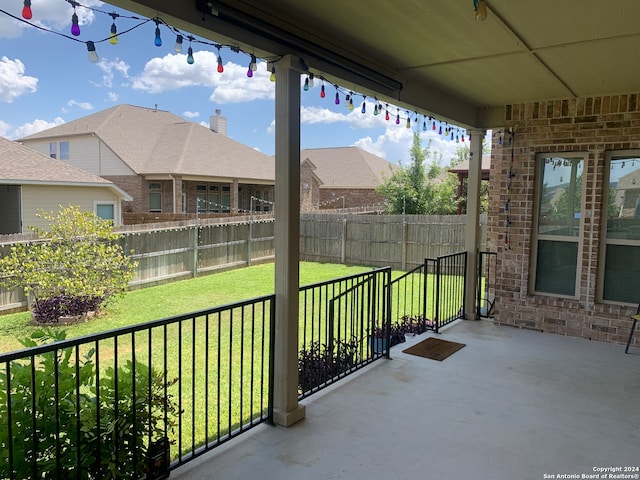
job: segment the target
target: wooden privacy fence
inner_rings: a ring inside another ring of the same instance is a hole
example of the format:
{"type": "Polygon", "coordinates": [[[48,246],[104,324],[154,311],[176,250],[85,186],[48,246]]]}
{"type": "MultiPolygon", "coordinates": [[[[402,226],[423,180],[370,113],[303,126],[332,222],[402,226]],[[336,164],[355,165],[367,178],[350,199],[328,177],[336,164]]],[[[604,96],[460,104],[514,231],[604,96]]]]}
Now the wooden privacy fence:
{"type": "MultiPolygon", "coordinates": [[[[425,258],[434,258],[464,250],[464,237],[466,216],[376,215],[357,215],[322,213],[301,213],[300,236],[300,259],[304,261],[390,267],[402,270],[408,270],[422,264],[425,258]]],[[[275,253],[274,220],[272,216],[256,216],[233,221],[184,225],[166,223],[123,227],[120,241],[125,253],[138,263],[136,274],[130,285],[134,287],[191,277],[210,272],[272,261],[275,253]]],[[[18,289],[9,290],[0,288],[0,310],[25,309],[28,302],[23,292],[18,289]]],[[[8,253],[11,243],[30,239],[25,237],[12,236],[6,240],[0,236],[0,255],[8,253]]],[[[481,239],[486,237],[486,214],[481,219],[481,239]]]]}

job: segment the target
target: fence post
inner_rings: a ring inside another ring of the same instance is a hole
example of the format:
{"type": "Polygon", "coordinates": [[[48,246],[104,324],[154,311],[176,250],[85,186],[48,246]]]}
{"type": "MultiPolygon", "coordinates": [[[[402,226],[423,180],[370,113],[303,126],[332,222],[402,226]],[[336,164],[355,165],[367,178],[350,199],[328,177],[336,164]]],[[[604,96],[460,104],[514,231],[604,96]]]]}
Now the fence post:
{"type": "Polygon", "coordinates": [[[197,221],[194,228],[193,243],[193,259],[192,276],[195,278],[198,272],[198,262],[199,230],[199,224],[197,221]]]}
{"type": "Polygon", "coordinates": [[[341,255],[341,263],[345,265],[346,259],[346,253],[347,231],[347,219],[346,215],[345,215],[342,222],[343,223],[342,228],[342,234],[341,255]]]}
{"type": "Polygon", "coordinates": [[[407,256],[408,228],[408,224],[407,224],[405,215],[403,215],[402,220],[402,251],[401,268],[404,272],[406,270],[407,256]]]}

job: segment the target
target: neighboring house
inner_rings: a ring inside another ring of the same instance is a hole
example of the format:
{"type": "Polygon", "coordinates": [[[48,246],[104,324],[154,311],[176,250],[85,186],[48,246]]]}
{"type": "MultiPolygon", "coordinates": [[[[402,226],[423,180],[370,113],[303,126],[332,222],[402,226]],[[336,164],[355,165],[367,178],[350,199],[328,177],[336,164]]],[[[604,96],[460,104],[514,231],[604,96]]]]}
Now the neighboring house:
{"type": "Polygon", "coordinates": [[[308,149],[301,150],[301,202],[304,211],[306,205],[303,200],[314,198],[311,204],[315,208],[325,209],[359,207],[382,203],[383,198],[376,193],[376,188],[392,175],[397,166],[384,159],[355,146],[348,147],[308,149]],[[305,176],[305,170],[310,169],[318,181],[317,183],[305,176]]]}
{"type": "Polygon", "coordinates": [[[34,149],[117,184],[133,198],[123,206],[129,212],[181,213],[238,212],[249,209],[253,203],[253,210],[270,211],[272,207],[275,173],[274,158],[261,153],[226,136],[226,121],[219,110],[211,118],[211,129],[192,122],[166,111],[122,104],[23,138],[21,142],[34,149]]]}
{"type": "Polygon", "coordinates": [[[16,142],[0,137],[0,214],[0,234],[25,233],[29,226],[45,227],[46,223],[36,216],[39,211],[55,211],[61,206],[76,205],[85,211],[91,211],[104,218],[113,220],[115,225],[121,224],[121,202],[132,200],[126,193],[111,182],[91,174],[58,160],[53,159],[16,142]]]}

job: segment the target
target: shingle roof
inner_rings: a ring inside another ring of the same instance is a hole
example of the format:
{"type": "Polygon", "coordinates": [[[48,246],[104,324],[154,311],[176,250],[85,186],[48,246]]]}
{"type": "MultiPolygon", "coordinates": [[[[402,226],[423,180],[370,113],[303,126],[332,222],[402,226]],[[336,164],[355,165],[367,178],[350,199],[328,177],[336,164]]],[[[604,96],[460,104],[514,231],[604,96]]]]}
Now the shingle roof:
{"type": "Polygon", "coordinates": [[[374,188],[383,183],[386,178],[390,177],[396,166],[384,159],[355,146],[348,147],[307,149],[301,151],[301,160],[310,159],[317,168],[313,171],[323,183],[322,188],[374,188]]]}
{"type": "Polygon", "coordinates": [[[54,159],[14,141],[0,137],[0,184],[13,183],[23,184],[30,183],[52,183],[114,186],[111,182],[72,166],[62,161],[54,159]]]}
{"type": "Polygon", "coordinates": [[[273,181],[275,177],[275,163],[273,158],[199,124],[188,122],[176,115],[166,111],[122,104],[24,138],[26,140],[85,134],[95,134],[137,174],[165,174],[210,176],[273,181]]]}

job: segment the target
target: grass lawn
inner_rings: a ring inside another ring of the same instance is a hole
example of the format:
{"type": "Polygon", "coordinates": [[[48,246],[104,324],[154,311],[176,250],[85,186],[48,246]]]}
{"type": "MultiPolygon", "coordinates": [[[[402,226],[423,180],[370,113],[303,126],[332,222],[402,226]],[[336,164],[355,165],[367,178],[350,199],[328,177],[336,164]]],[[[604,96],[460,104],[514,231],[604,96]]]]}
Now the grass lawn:
{"type": "MultiPolygon", "coordinates": [[[[270,263],[238,269],[131,291],[106,308],[99,317],[78,325],[64,327],[67,332],[67,338],[72,338],[199,310],[273,293],[274,289],[274,264],[270,263]]],[[[6,352],[22,348],[19,339],[30,336],[32,332],[43,327],[32,325],[30,311],[0,316],[0,353],[6,352]]],[[[371,267],[302,262],[300,266],[300,285],[306,285],[367,271],[371,267]]]]}

